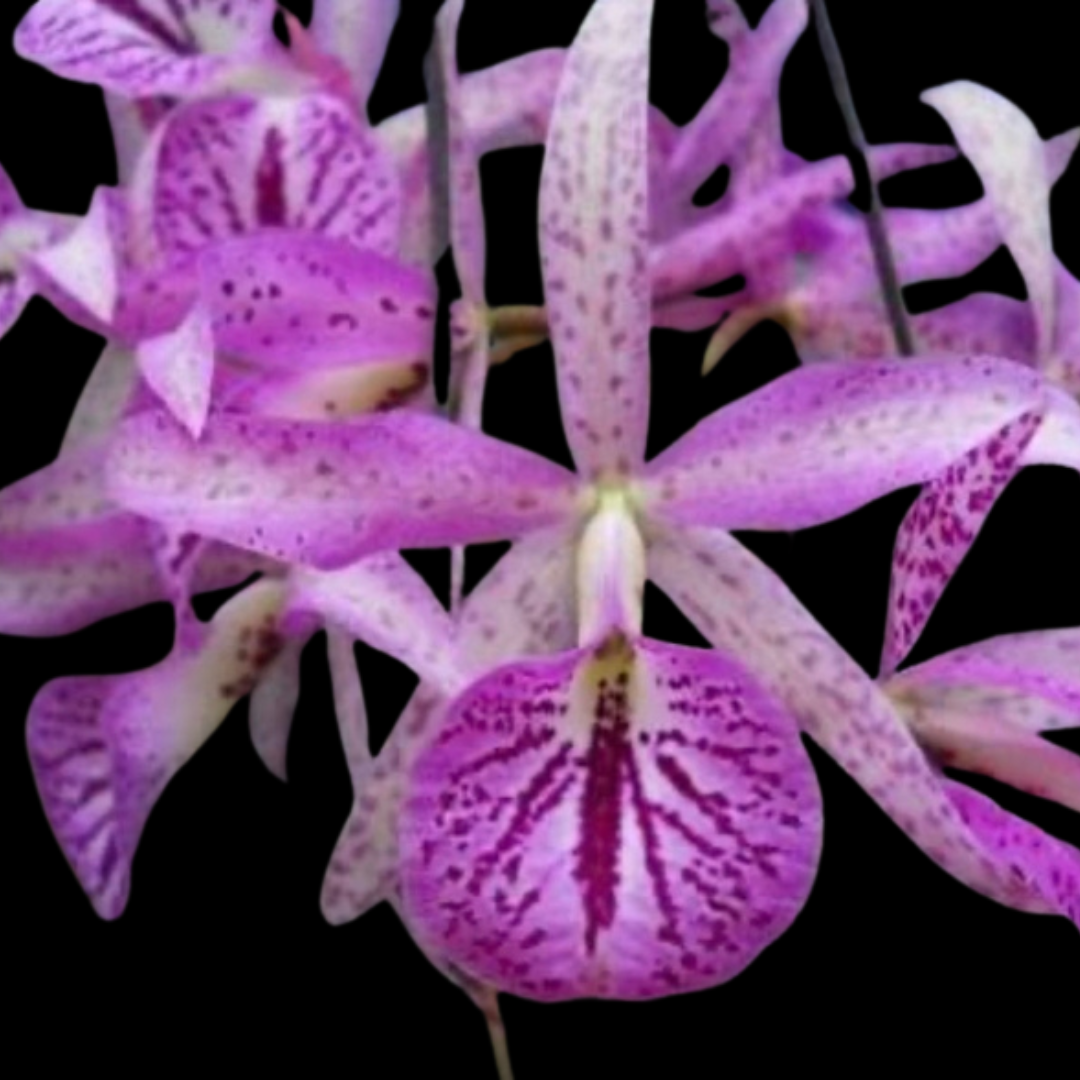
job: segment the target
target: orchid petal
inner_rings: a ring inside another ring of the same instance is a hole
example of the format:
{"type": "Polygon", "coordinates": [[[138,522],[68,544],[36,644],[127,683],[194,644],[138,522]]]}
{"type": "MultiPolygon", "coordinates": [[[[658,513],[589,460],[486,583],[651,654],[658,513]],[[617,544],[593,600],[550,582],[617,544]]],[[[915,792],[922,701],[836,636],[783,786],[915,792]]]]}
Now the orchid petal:
{"type": "Polygon", "coordinates": [[[437,296],[431,275],[331,237],[280,230],[220,242],[203,253],[199,261],[202,292],[211,313],[216,344],[224,352],[243,359],[287,371],[391,361],[405,363],[429,361],[433,353],[437,296]]]}
{"type": "Polygon", "coordinates": [[[280,652],[269,664],[249,698],[249,724],[252,742],[260,759],[271,774],[283,781],[287,781],[287,751],[288,739],[300,692],[300,668],[301,654],[306,643],[305,638],[287,638],[280,652]]]}
{"type": "Polygon", "coordinates": [[[293,592],[288,607],[290,616],[314,613],[366,643],[401,660],[444,694],[453,694],[463,687],[468,672],[459,652],[455,627],[449,616],[424,581],[397,552],[383,552],[364,558],[340,570],[329,572],[295,569],[291,580],[293,592]]]}
{"type": "Polygon", "coordinates": [[[34,257],[34,264],[54,286],[69,296],[104,324],[111,323],[116,307],[119,289],[117,255],[114,241],[109,189],[97,188],[88,213],[74,229],[60,242],[37,253],[34,257]]]}
{"type": "Polygon", "coordinates": [[[274,0],[235,0],[222,4],[205,4],[198,0],[38,0],[15,31],[16,52],[63,77],[98,84],[116,93],[135,98],[157,95],[188,96],[208,92],[231,70],[275,46],[270,23],[275,9],[274,0]]]}
{"type": "Polygon", "coordinates": [[[314,6],[310,28],[313,39],[324,51],[343,61],[349,74],[357,103],[363,109],[375,84],[400,8],[400,0],[319,0],[314,6]]]}
{"type": "Polygon", "coordinates": [[[840,764],[932,859],[963,883],[997,901],[1026,910],[1046,910],[1042,901],[1014,877],[1008,858],[1001,858],[966,826],[943,783],[889,698],[826,633],[775,575],[730,536],[718,530],[695,529],[655,536],[650,552],[650,575],[715,646],[734,654],[799,719],[801,727],[840,764]]]}
{"type": "Polygon", "coordinates": [[[216,241],[268,227],[286,227],[320,233],[387,256],[395,256],[398,246],[400,195],[396,173],[371,133],[362,127],[344,103],[326,94],[309,94],[290,97],[233,96],[191,104],[170,116],[157,153],[145,166],[154,170],[152,182],[144,179],[137,190],[150,193],[138,200],[138,214],[152,214],[156,239],[167,252],[196,250],[216,241]]]}
{"type": "Polygon", "coordinates": [[[738,528],[787,530],[811,526],[843,515],[876,498],[904,486],[929,481],[1024,412],[1040,406],[1044,395],[1037,374],[1019,365],[989,357],[945,357],[864,362],[835,361],[798,369],[716,412],[647,465],[643,479],[643,495],[654,513],[671,522],[738,528]]]}
{"type": "Polygon", "coordinates": [[[556,355],[560,400],[568,442],[580,468],[590,477],[612,470],[625,475],[643,459],[648,419],[650,294],[647,260],[647,99],[652,0],[600,0],[590,10],[567,57],[550,130],[540,191],[541,251],[551,335],[556,355]]]}
{"type": "Polygon", "coordinates": [[[969,451],[925,486],[901,523],[894,550],[882,670],[883,675],[891,674],[917,641],[941,595],[967,553],[997,499],[1021,467],[1022,456],[1043,418],[1038,408],[1022,414],[969,451]]]}
{"type": "Polygon", "coordinates": [[[629,644],[620,636],[601,647],[503,667],[482,679],[453,704],[415,765],[401,824],[403,904],[408,923],[423,948],[488,985],[542,1001],[591,996],[642,999],[714,985],[733,977],[792,922],[809,893],[819,853],[821,824],[818,786],[792,721],[735,662],[722,655],[644,640],[629,644]]]}
{"type": "Polygon", "coordinates": [[[1046,357],[1052,347],[1054,320],[1054,288],[1049,203],[1050,181],[1045,147],[1030,119],[1006,98],[973,82],[961,80],[925,91],[920,99],[935,108],[948,122],[959,144],[976,169],[986,189],[1003,239],[1012,253],[1024,277],[1035,313],[1040,356],[1046,357]]]}
{"type": "Polygon", "coordinates": [[[1080,628],[1054,630],[1004,635],[951,651],[896,674],[886,684],[887,691],[902,703],[929,704],[935,702],[992,712],[1003,721],[1023,731],[1035,732],[1080,726],[1080,628]]]}
{"type": "Polygon", "coordinates": [[[196,305],[186,319],[175,330],[140,343],[136,352],[139,369],[148,384],[161,399],[173,414],[196,439],[200,436],[206,421],[210,405],[215,360],[214,335],[209,313],[202,305],[196,305]]]}
{"type": "Polygon", "coordinates": [[[110,920],[122,913],[128,897],[132,859],[144,824],[168,781],[219,725],[237,699],[249,691],[259,673],[280,647],[273,623],[284,593],[279,583],[261,582],[240,594],[219,611],[209,629],[205,647],[195,655],[175,653],[160,665],[132,675],[64,678],[48,683],[31,705],[27,734],[30,760],[47,817],[68,860],[99,915],[110,920]]]}
{"type": "Polygon", "coordinates": [[[116,496],[131,508],[180,529],[223,540],[280,559],[332,570],[378,550],[506,539],[572,515],[578,490],[573,474],[524,450],[432,417],[401,411],[351,424],[295,422],[214,414],[197,445],[166,413],[148,412],[127,420],[119,429],[111,462],[111,483],[116,496]]]}
{"type": "Polygon", "coordinates": [[[755,163],[756,179],[759,184],[783,151],[778,103],[781,72],[790,50],[806,28],[808,17],[807,0],[779,0],[768,7],[757,28],[751,32],[743,20],[720,6],[710,6],[710,23],[714,33],[730,42],[729,67],[719,87],[689,124],[682,129],[668,165],[672,198],[686,201],[717,167],[726,161],[741,166],[740,155],[748,140],[770,145],[769,159],[755,163]]]}
{"type": "Polygon", "coordinates": [[[1063,915],[1080,926],[1080,851],[1002,809],[990,799],[961,784],[946,779],[945,787],[967,826],[999,860],[1007,864],[1018,882],[1029,896],[1028,909],[1063,915]]]}
{"type": "Polygon", "coordinates": [[[82,446],[96,442],[110,435],[123,415],[137,383],[138,373],[134,353],[112,343],[108,343],[95,365],[80,397],[68,425],[61,448],[61,455],[65,455],[82,446]]]}

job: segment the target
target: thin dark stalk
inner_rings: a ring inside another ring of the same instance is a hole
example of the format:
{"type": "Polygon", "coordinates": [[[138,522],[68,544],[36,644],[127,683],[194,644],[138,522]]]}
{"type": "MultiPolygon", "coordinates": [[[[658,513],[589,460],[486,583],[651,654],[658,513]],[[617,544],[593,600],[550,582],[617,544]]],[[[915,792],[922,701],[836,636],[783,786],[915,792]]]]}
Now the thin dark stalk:
{"type": "Polygon", "coordinates": [[[884,214],[871,164],[868,146],[855,107],[842,57],[829,18],[824,0],[811,0],[819,42],[835,94],[857,157],[869,180],[870,208],[866,218],[871,246],[898,350],[901,355],[912,356],[915,352],[914,342],[903,299],[894,256],[889,240],[884,214]]]}

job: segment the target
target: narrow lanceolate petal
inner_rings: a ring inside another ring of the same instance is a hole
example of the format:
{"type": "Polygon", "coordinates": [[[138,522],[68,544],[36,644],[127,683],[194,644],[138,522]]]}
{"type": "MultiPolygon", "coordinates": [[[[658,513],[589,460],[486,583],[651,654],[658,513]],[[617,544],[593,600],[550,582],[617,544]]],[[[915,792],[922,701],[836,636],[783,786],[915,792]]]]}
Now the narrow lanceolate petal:
{"type": "Polygon", "coordinates": [[[1008,862],[1017,878],[1031,898],[1031,910],[1060,914],[1080,926],[1080,850],[1055,838],[1004,810],[987,797],[961,784],[946,780],[943,784],[970,831],[1000,860],[1008,862]]]}
{"type": "Polygon", "coordinates": [[[1020,729],[1033,732],[1080,726],[1080,628],[1068,628],[1000,636],[946,653],[894,675],[885,686],[898,700],[968,702],[980,708],[992,708],[997,716],[1020,729]]]}
{"type": "Polygon", "coordinates": [[[401,824],[403,907],[420,945],[494,988],[544,1001],[589,996],[641,999],[711,986],[733,977],[790,925],[809,893],[820,849],[820,795],[793,720],[736,663],[721,654],[617,637],[599,647],[500,668],[477,683],[450,707],[434,738],[417,759],[401,824]]]}
{"type": "Polygon", "coordinates": [[[568,442],[580,469],[587,474],[628,473],[643,458],[648,416],[650,297],[646,163],[648,66],[652,0],[600,0],[590,11],[568,55],[552,119],[540,190],[541,252],[551,335],[556,355],[560,401],[568,442]]]}
{"type": "Polygon", "coordinates": [[[399,12],[400,0],[318,0],[314,7],[311,22],[311,33],[314,40],[324,51],[342,61],[349,75],[355,100],[361,111],[365,107],[378,75],[389,40],[399,12]]]}
{"type": "Polygon", "coordinates": [[[332,237],[289,230],[274,230],[217,243],[199,258],[199,276],[204,303],[209,310],[217,347],[225,354],[286,372],[371,363],[430,363],[434,346],[436,287],[431,275],[332,237]]]}
{"type": "Polygon", "coordinates": [[[265,53],[275,46],[271,23],[275,8],[274,0],[230,0],[226,3],[211,3],[200,0],[39,0],[16,29],[15,46],[19,54],[66,78],[98,84],[113,92],[135,98],[163,95],[182,97],[209,92],[231,71],[265,53]]]}
{"type": "Polygon", "coordinates": [[[265,669],[249,700],[249,727],[253,745],[259,757],[270,772],[284,782],[287,778],[287,754],[288,740],[300,692],[300,667],[301,655],[307,639],[303,637],[290,637],[285,640],[279,653],[265,669]]]}
{"type": "Polygon", "coordinates": [[[1015,874],[1009,852],[1000,852],[965,824],[938,772],[890,699],[824,631],[776,576],[732,538],[719,530],[697,529],[655,536],[650,552],[650,575],[716,647],[730,651],[798,717],[801,727],[839,763],[931,858],[966,885],[1004,904],[1032,911],[1048,911],[1041,895],[1015,874]]]}
{"type": "Polygon", "coordinates": [[[827,362],[792,372],[713,414],[650,463],[645,470],[644,491],[652,511],[670,521],[735,528],[788,530],[810,526],[845,514],[899,487],[927,482],[1024,413],[1042,405],[1041,379],[1030,369],[991,357],[947,357],[876,361],[857,364],[846,361],[827,362]]]}
{"type": "Polygon", "coordinates": [[[987,191],[1000,232],[1022,271],[1036,315],[1040,357],[1048,356],[1053,344],[1054,318],[1054,280],[1049,207],[1050,180],[1045,147],[1030,119],[1011,102],[990,89],[965,80],[944,85],[924,92],[921,99],[943,114],[965,155],[971,160],[987,191]]]}
{"type": "Polygon", "coordinates": [[[925,486],[901,523],[894,551],[882,669],[882,675],[890,675],[911,649],[927,623],[939,598],[970,548],[997,499],[1021,467],[1023,455],[1042,421],[1041,409],[1028,410],[970,450],[925,486]]]}
{"type": "Polygon", "coordinates": [[[110,434],[123,415],[139,379],[134,353],[108,342],[95,365],[85,386],[66,429],[60,454],[66,454],[77,447],[103,439],[110,434]]]}
{"type": "Polygon", "coordinates": [[[113,919],[123,911],[128,896],[132,858],[147,816],[169,780],[211,734],[238,698],[247,693],[280,646],[274,623],[284,594],[280,583],[261,582],[240,594],[218,612],[202,649],[195,654],[176,653],[156,667],[130,675],[63,678],[46,685],[31,705],[27,735],[30,759],[46,815],[69,862],[99,915],[113,919]]]}
{"type": "Polygon", "coordinates": [[[290,615],[316,614],[326,622],[344,628],[352,636],[401,660],[444,694],[454,694],[464,686],[468,672],[459,649],[454,623],[425,582],[396,552],[381,552],[360,560],[340,570],[330,572],[296,569],[291,578],[290,615]]]}
{"type": "Polygon", "coordinates": [[[401,411],[352,423],[307,423],[213,414],[198,444],[167,414],[150,411],[124,422],[113,445],[110,486],[118,499],[134,510],[173,526],[288,561],[334,570],[374,551],[506,539],[564,519],[574,512],[577,488],[573,474],[536,455],[432,417],[401,411]]]}
{"type": "MultiPolygon", "coordinates": [[[[103,476],[104,446],[92,440],[62,456],[57,462],[0,492],[0,632],[32,636],[49,636],[73,632],[106,617],[165,598],[166,592],[155,561],[151,523],[117,507],[104,490],[103,476]]],[[[197,592],[234,585],[269,563],[224,545],[213,544],[200,557],[194,585],[197,592]]]]}
{"type": "Polygon", "coordinates": [[[150,214],[157,242],[168,252],[195,250],[218,240],[268,227],[288,227],[322,233],[389,256],[397,253],[400,206],[397,176],[374,136],[362,126],[343,102],[329,95],[309,94],[286,97],[231,96],[192,104],[172,116],[156,151],[142,166],[153,171],[152,179],[140,178],[137,210],[141,219],[150,214]]]}

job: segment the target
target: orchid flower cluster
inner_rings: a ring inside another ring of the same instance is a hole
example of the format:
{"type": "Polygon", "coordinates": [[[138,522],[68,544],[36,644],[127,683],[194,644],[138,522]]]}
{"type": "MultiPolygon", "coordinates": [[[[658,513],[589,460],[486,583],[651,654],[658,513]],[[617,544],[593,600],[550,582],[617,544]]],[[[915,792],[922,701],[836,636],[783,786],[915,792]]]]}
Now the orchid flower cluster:
{"type": "MultiPolygon", "coordinates": [[[[394,0],[316,0],[310,27],[287,15],[288,46],[273,35],[274,0],[38,0],[16,31],[16,50],[58,75],[105,88],[122,184],[99,190],[82,218],[28,209],[0,172],[0,333],[35,292],[107,341],[54,463],[0,492],[0,631],[57,636],[156,600],[174,605],[175,646],[162,664],[130,674],[63,677],[42,687],[30,710],[26,742],[42,805],[64,855],[99,916],[124,912],[139,835],[163,789],[246,694],[255,751],[283,781],[303,647],[325,629],[337,717],[355,797],[322,885],[325,918],[343,924],[387,900],[433,964],[470,995],[488,1016],[501,1076],[511,1075],[496,997],[650,999],[731,980],[794,922],[810,893],[821,853],[823,802],[801,734],[825,749],[942,870],[1012,908],[1080,919],[1080,853],[944,773],[947,766],[985,775],[1080,811],[1080,760],[1039,733],[1080,726],[1080,627],[996,637],[899,670],[1002,491],[1029,464],[1080,466],[1080,284],[1052,253],[1049,192],[1080,142],[1080,127],[1045,141],[1018,107],[988,87],[959,81],[926,92],[986,191],[965,207],[884,213],[896,274],[903,283],[963,274],[1006,244],[1025,279],[1027,301],[982,293],[909,320],[914,355],[898,347],[865,219],[846,202],[855,182],[846,156],[807,163],[782,145],[778,90],[782,64],[811,19],[807,0],[774,0],[753,29],[733,0],[707,0],[711,28],[730,48],[729,72],[694,119],[678,127],[648,102],[652,0],[595,0],[570,49],[548,49],[462,76],[455,55],[462,0],[441,6],[428,65],[429,103],[372,126],[365,111],[399,7],[394,0]],[[897,534],[880,677],[869,677],[731,530],[795,530],[833,520],[909,485],[921,489],[897,534]],[[716,412],[648,461],[651,329],[713,329],[705,369],[766,318],[787,327],[803,365],[716,412]],[[545,305],[488,306],[479,158],[502,147],[544,145],[539,214],[545,305]],[[482,432],[484,389],[490,366],[550,337],[572,470],[482,432]],[[385,745],[371,754],[353,645],[359,640],[408,664],[421,681],[385,745]],[[433,392],[438,293],[433,268],[449,243],[463,296],[451,309],[448,400],[433,392]],[[645,581],[672,599],[713,647],[676,646],[643,633],[645,581]],[[452,596],[446,609],[400,551],[452,547],[452,596]],[[470,592],[462,587],[465,546],[512,540],[510,550],[470,592]],[[195,617],[192,596],[227,587],[235,592],[207,623],[195,617]],[[694,194],[721,165],[731,170],[724,196],[701,207],[694,194]]],[[[871,180],[954,158],[953,147],[907,144],[869,147],[871,180]]]]}

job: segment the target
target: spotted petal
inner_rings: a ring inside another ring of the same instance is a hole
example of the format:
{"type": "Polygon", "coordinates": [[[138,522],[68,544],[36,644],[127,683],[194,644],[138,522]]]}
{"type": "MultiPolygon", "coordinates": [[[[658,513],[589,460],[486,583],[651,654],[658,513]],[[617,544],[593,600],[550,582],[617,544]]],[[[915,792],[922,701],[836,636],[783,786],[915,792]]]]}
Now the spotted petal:
{"type": "Polygon", "coordinates": [[[650,552],[650,575],[716,647],[732,652],[798,717],[801,727],[839,763],[931,858],[966,885],[1004,904],[1031,911],[1048,911],[1042,896],[1014,872],[1009,851],[999,851],[965,823],[941,777],[890,700],[810,616],[778,578],[732,538],[719,530],[695,529],[655,536],[650,552]]]}
{"type": "Polygon", "coordinates": [[[808,895],[818,860],[821,824],[819,791],[792,719],[732,660],[725,655],[618,637],[601,647],[503,667],[481,680],[453,704],[415,766],[401,825],[404,910],[420,945],[486,985],[544,1001],[586,996],[642,999],[715,985],[734,976],[790,925],[808,895]]]}
{"type": "Polygon", "coordinates": [[[137,213],[141,221],[152,220],[153,234],[166,252],[195,250],[215,241],[267,227],[288,227],[321,233],[391,257],[397,253],[400,206],[397,173],[371,133],[361,126],[344,102],[329,95],[310,94],[285,97],[230,96],[192,104],[172,114],[156,151],[142,165],[152,175],[139,177],[137,213]]]}
{"type": "Polygon", "coordinates": [[[165,95],[176,97],[192,96],[210,92],[226,75],[275,47],[271,24],[275,8],[274,0],[39,0],[16,29],[15,46],[19,54],[66,78],[99,84],[109,91],[135,98],[165,95]]]}
{"type": "Polygon", "coordinates": [[[976,446],[925,486],[901,524],[894,551],[882,673],[891,674],[918,639],[938,600],[978,534],[996,500],[1020,468],[1023,454],[1043,419],[1040,408],[1022,414],[976,446]]]}
{"type": "Polygon", "coordinates": [[[654,513],[672,522],[752,529],[796,529],[839,517],[892,490],[939,476],[954,462],[1027,411],[1041,406],[1043,395],[1038,375],[1025,367],[988,357],[948,357],[876,361],[856,364],[844,359],[795,370],[711,415],[646,466],[643,489],[654,513]]]}
{"type": "Polygon", "coordinates": [[[564,519],[574,512],[577,487],[573,474],[528,452],[433,417],[400,411],[351,423],[307,423],[213,414],[198,444],[166,413],[148,411],[121,424],[111,458],[111,486],[117,498],[131,508],[180,530],[219,539],[276,558],[333,570],[377,550],[503,540],[564,519]]]}
{"type": "Polygon", "coordinates": [[[217,613],[203,647],[196,655],[177,651],[159,666],[131,675],[63,678],[45,685],[31,705],[27,735],[30,760],[47,817],[69,862],[99,915],[111,919],[122,913],[128,897],[132,859],[144,824],[168,781],[218,726],[238,698],[246,694],[280,645],[273,624],[284,593],[279,583],[264,582],[247,589],[217,613]]]}
{"type": "Polygon", "coordinates": [[[568,442],[580,468],[591,477],[612,470],[626,474],[643,459],[648,417],[650,286],[647,264],[647,102],[649,46],[653,5],[651,0],[600,1],[591,8],[567,57],[549,132],[540,196],[540,244],[551,335],[556,355],[560,400],[568,442]]]}

